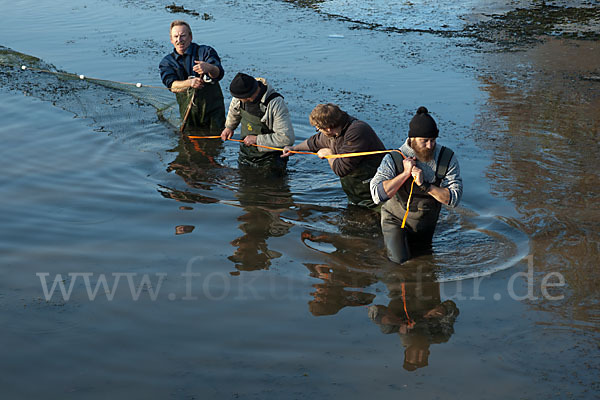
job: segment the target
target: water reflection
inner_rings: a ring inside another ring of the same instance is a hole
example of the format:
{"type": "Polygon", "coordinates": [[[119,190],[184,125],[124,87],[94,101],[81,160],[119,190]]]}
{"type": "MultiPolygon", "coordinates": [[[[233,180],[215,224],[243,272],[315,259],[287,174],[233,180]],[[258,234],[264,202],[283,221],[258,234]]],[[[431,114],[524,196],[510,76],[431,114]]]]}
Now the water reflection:
{"type": "Polygon", "coordinates": [[[314,297],[308,304],[310,312],[315,316],[323,316],[336,314],[343,308],[349,306],[362,306],[370,304],[375,298],[374,294],[369,293],[358,290],[348,290],[348,288],[355,289],[362,289],[371,285],[376,282],[375,277],[371,274],[360,271],[352,270],[342,265],[330,264],[304,264],[310,272],[310,276],[322,280],[322,283],[316,283],[311,286],[316,290],[310,294],[314,297]]]}
{"type": "Polygon", "coordinates": [[[267,240],[271,237],[281,237],[288,233],[292,224],[284,221],[279,217],[281,213],[287,211],[293,206],[292,195],[285,175],[270,173],[259,168],[242,167],[239,172],[240,181],[236,196],[245,213],[237,218],[241,223],[238,227],[244,234],[230,243],[238,249],[228,259],[234,262],[237,269],[243,271],[249,271],[269,268],[272,259],[281,257],[281,253],[268,248],[267,240]]]}
{"type": "Polygon", "coordinates": [[[600,99],[597,82],[591,78],[596,77],[600,60],[600,46],[597,42],[554,40],[548,40],[543,44],[525,52],[488,55],[490,73],[481,75],[482,89],[488,93],[488,101],[477,121],[479,130],[485,133],[482,143],[494,151],[494,159],[488,171],[493,191],[514,203],[519,211],[520,228],[532,238],[532,251],[535,270],[541,280],[546,273],[557,271],[564,275],[570,290],[562,291],[567,303],[560,301],[540,303],[541,308],[550,308],[568,318],[574,316],[585,321],[598,321],[597,309],[600,275],[596,266],[600,254],[599,235],[600,212],[598,207],[600,178],[597,166],[600,126],[600,99]]]}
{"type": "MultiPolygon", "coordinates": [[[[173,171],[182,178],[190,187],[204,189],[209,189],[207,183],[214,180],[214,174],[213,170],[222,167],[218,162],[219,156],[223,148],[223,144],[221,140],[213,139],[191,139],[186,135],[181,135],[178,145],[169,152],[177,153],[176,159],[169,163],[167,171],[173,171]]],[[[209,134],[203,131],[194,131],[189,133],[194,136],[202,136],[209,134]]]]}
{"type": "Polygon", "coordinates": [[[335,315],[344,307],[365,306],[371,304],[376,295],[363,290],[378,282],[373,265],[380,265],[373,261],[377,259],[376,253],[381,257],[381,250],[377,252],[377,248],[372,241],[355,237],[345,237],[333,234],[318,234],[308,231],[304,231],[301,236],[303,243],[308,247],[316,251],[326,254],[329,262],[324,264],[305,263],[311,277],[316,278],[323,281],[312,285],[315,290],[311,294],[314,298],[308,303],[310,312],[315,316],[335,315]]]}
{"type": "Polygon", "coordinates": [[[390,301],[387,305],[372,305],[368,307],[369,318],[380,327],[382,333],[387,334],[398,333],[405,349],[403,367],[410,372],[428,365],[431,344],[446,343],[454,332],[454,323],[459,313],[457,306],[452,300],[441,301],[439,282],[434,282],[434,274],[420,266],[416,269],[397,267],[382,280],[388,288],[390,301]]]}

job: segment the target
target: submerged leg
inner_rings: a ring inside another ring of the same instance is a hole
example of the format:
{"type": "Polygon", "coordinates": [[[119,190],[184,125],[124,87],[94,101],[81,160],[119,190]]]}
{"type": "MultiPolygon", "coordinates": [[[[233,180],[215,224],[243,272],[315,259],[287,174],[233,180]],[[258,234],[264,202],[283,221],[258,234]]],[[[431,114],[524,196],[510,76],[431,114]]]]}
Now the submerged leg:
{"type": "Polygon", "coordinates": [[[382,215],[382,230],[389,260],[400,264],[411,258],[411,254],[407,237],[407,231],[401,228],[401,221],[396,221],[392,218],[388,218],[389,215],[382,215]]]}

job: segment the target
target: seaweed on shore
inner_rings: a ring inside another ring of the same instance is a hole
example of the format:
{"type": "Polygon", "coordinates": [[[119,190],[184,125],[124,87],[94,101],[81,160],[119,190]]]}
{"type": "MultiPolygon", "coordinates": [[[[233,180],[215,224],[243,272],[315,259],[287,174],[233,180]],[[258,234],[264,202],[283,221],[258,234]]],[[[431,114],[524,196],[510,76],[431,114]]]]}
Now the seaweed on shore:
{"type": "Polygon", "coordinates": [[[325,12],[318,7],[325,0],[282,0],[295,6],[309,8],[327,18],[354,24],[348,29],[357,30],[366,29],[398,34],[413,33],[425,33],[445,37],[469,38],[481,43],[487,43],[498,46],[502,49],[515,49],[536,43],[548,36],[564,38],[592,40],[600,40],[600,7],[595,3],[582,3],[581,7],[551,5],[544,2],[535,2],[531,8],[518,8],[503,14],[496,14],[486,15],[487,20],[465,26],[460,30],[442,29],[422,29],[397,26],[387,26],[377,23],[358,20],[342,15],[325,12]]]}
{"type": "Polygon", "coordinates": [[[214,18],[211,15],[207,13],[203,13],[202,15],[198,12],[194,10],[187,9],[183,6],[179,6],[174,3],[173,4],[165,6],[165,9],[172,13],[181,13],[200,17],[204,20],[209,20],[214,18]]]}
{"type": "Polygon", "coordinates": [[[474,38],[482,42],[491,42],[503,47],[513,48],[538,42],[545,36],[576,39],[593,40],[600,40],[600,7],[596,6],[588,7],[566,7],[550,5],[543,3],[531,8],[518,8],[501,15],[489,15],[490,19],[476,24],[466,26],[462,32],[464,36],[474,38]]]}

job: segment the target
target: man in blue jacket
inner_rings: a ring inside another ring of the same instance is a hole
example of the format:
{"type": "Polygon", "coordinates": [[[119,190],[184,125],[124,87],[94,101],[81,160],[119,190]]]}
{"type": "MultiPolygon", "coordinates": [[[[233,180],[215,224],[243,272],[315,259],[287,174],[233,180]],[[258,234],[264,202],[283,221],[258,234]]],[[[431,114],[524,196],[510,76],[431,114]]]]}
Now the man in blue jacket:
{"type": "Polygon", "coordinates": [[[225,121],[225,111],[223,95],[219,83],[224,74],[220,59],[216,51],[210,46],[197,44],[192,42],[192,32],[189,24],[181,20],[174,20],[170,26],[170,40],[174,47],[174,51],[163,58],[159,65],[162,83],[176,94],[182,119],[184,119],[192,98],[193,100],[184,124],[188,130],[201,130],[219,133],[223,130],[225,121]]]}

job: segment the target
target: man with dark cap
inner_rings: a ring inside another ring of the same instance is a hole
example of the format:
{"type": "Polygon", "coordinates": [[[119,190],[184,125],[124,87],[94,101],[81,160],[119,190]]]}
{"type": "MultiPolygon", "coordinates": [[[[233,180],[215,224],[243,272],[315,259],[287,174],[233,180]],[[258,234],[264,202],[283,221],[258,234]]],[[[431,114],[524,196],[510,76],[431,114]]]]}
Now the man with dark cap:
{"type": "Polygon", "coordinates": [[[280,157],[283,152],[253,145],[281,148],[294,143],[295,136],[288,109],[281,94],[277,93],[263,78],[256,78],[240,72],[233,79],[230,85],[230,90],[232,97],[225,124],[225,128],[220,135],[223,140],[231,138],[236,128],[241,124],[241,137],[243,141],[240,145],[240,151],[238,159],[240,165],[259,167],[265,167],[275,172],[284,172],[287,164],[287,159],[280,157]]]}
{"type": "Polygon", "coordinates": [[[192,32],[190,26],[185,21],[175,20],[170,24],[170,40],[174,47],[174,51],[163,58],[159,65],[162,82],[175,94],[179,105],[181,118],[185,119],[186,112],[190,105],[184,125],[190,130],[203,130],[213,132],[219,132],[223,129],[225,117],[225,111],[223,95],[219,83],[224,74],[220,59],[216,51],[210,46],[196,44],[192,42],[192,32]]]}
{"type": "MultiPolygon", "coordinates": [[[[366,123],[350,116],[336,105],[331,103],[317,105],[312,111],[309,117],[309,121],[317,130],[317,134],[296,145],[284,148],[283,157],[291,155],[290,151],[307,151],[316,152],[320,158],[324,158],[328,155],[385,150],[384,145],[372,128],[366,123]]],[[[343,158],[327,159],[333,172],[340,177],[342,188],[346,194],[350,203],[361,207],[372,208],[376,207],[371,198],[369,187],[369,181],[375,173],[382,159],[382,155],[359,156],[343,158]]]]}
{"type": "Polygon", "coordinates": [[[403,263],[418,253],[430,253],[433,236],[442,204],[455,208],[460,201],[463,188],[458,161],[453,151],[446,147],[435,144],[439,131],[435,121],[424,106],[418,108],[416,115],[410,120],[408,138],[400,150],[407,158],[396,152],[386,155],[370,183],[371,194],[374,202],[378,204],[383,203],[381,215],[381,224],[389,259],[397,263],[403,263]],[[412,187],[412,195],[405,227],[401,228],[412,187]]]}

